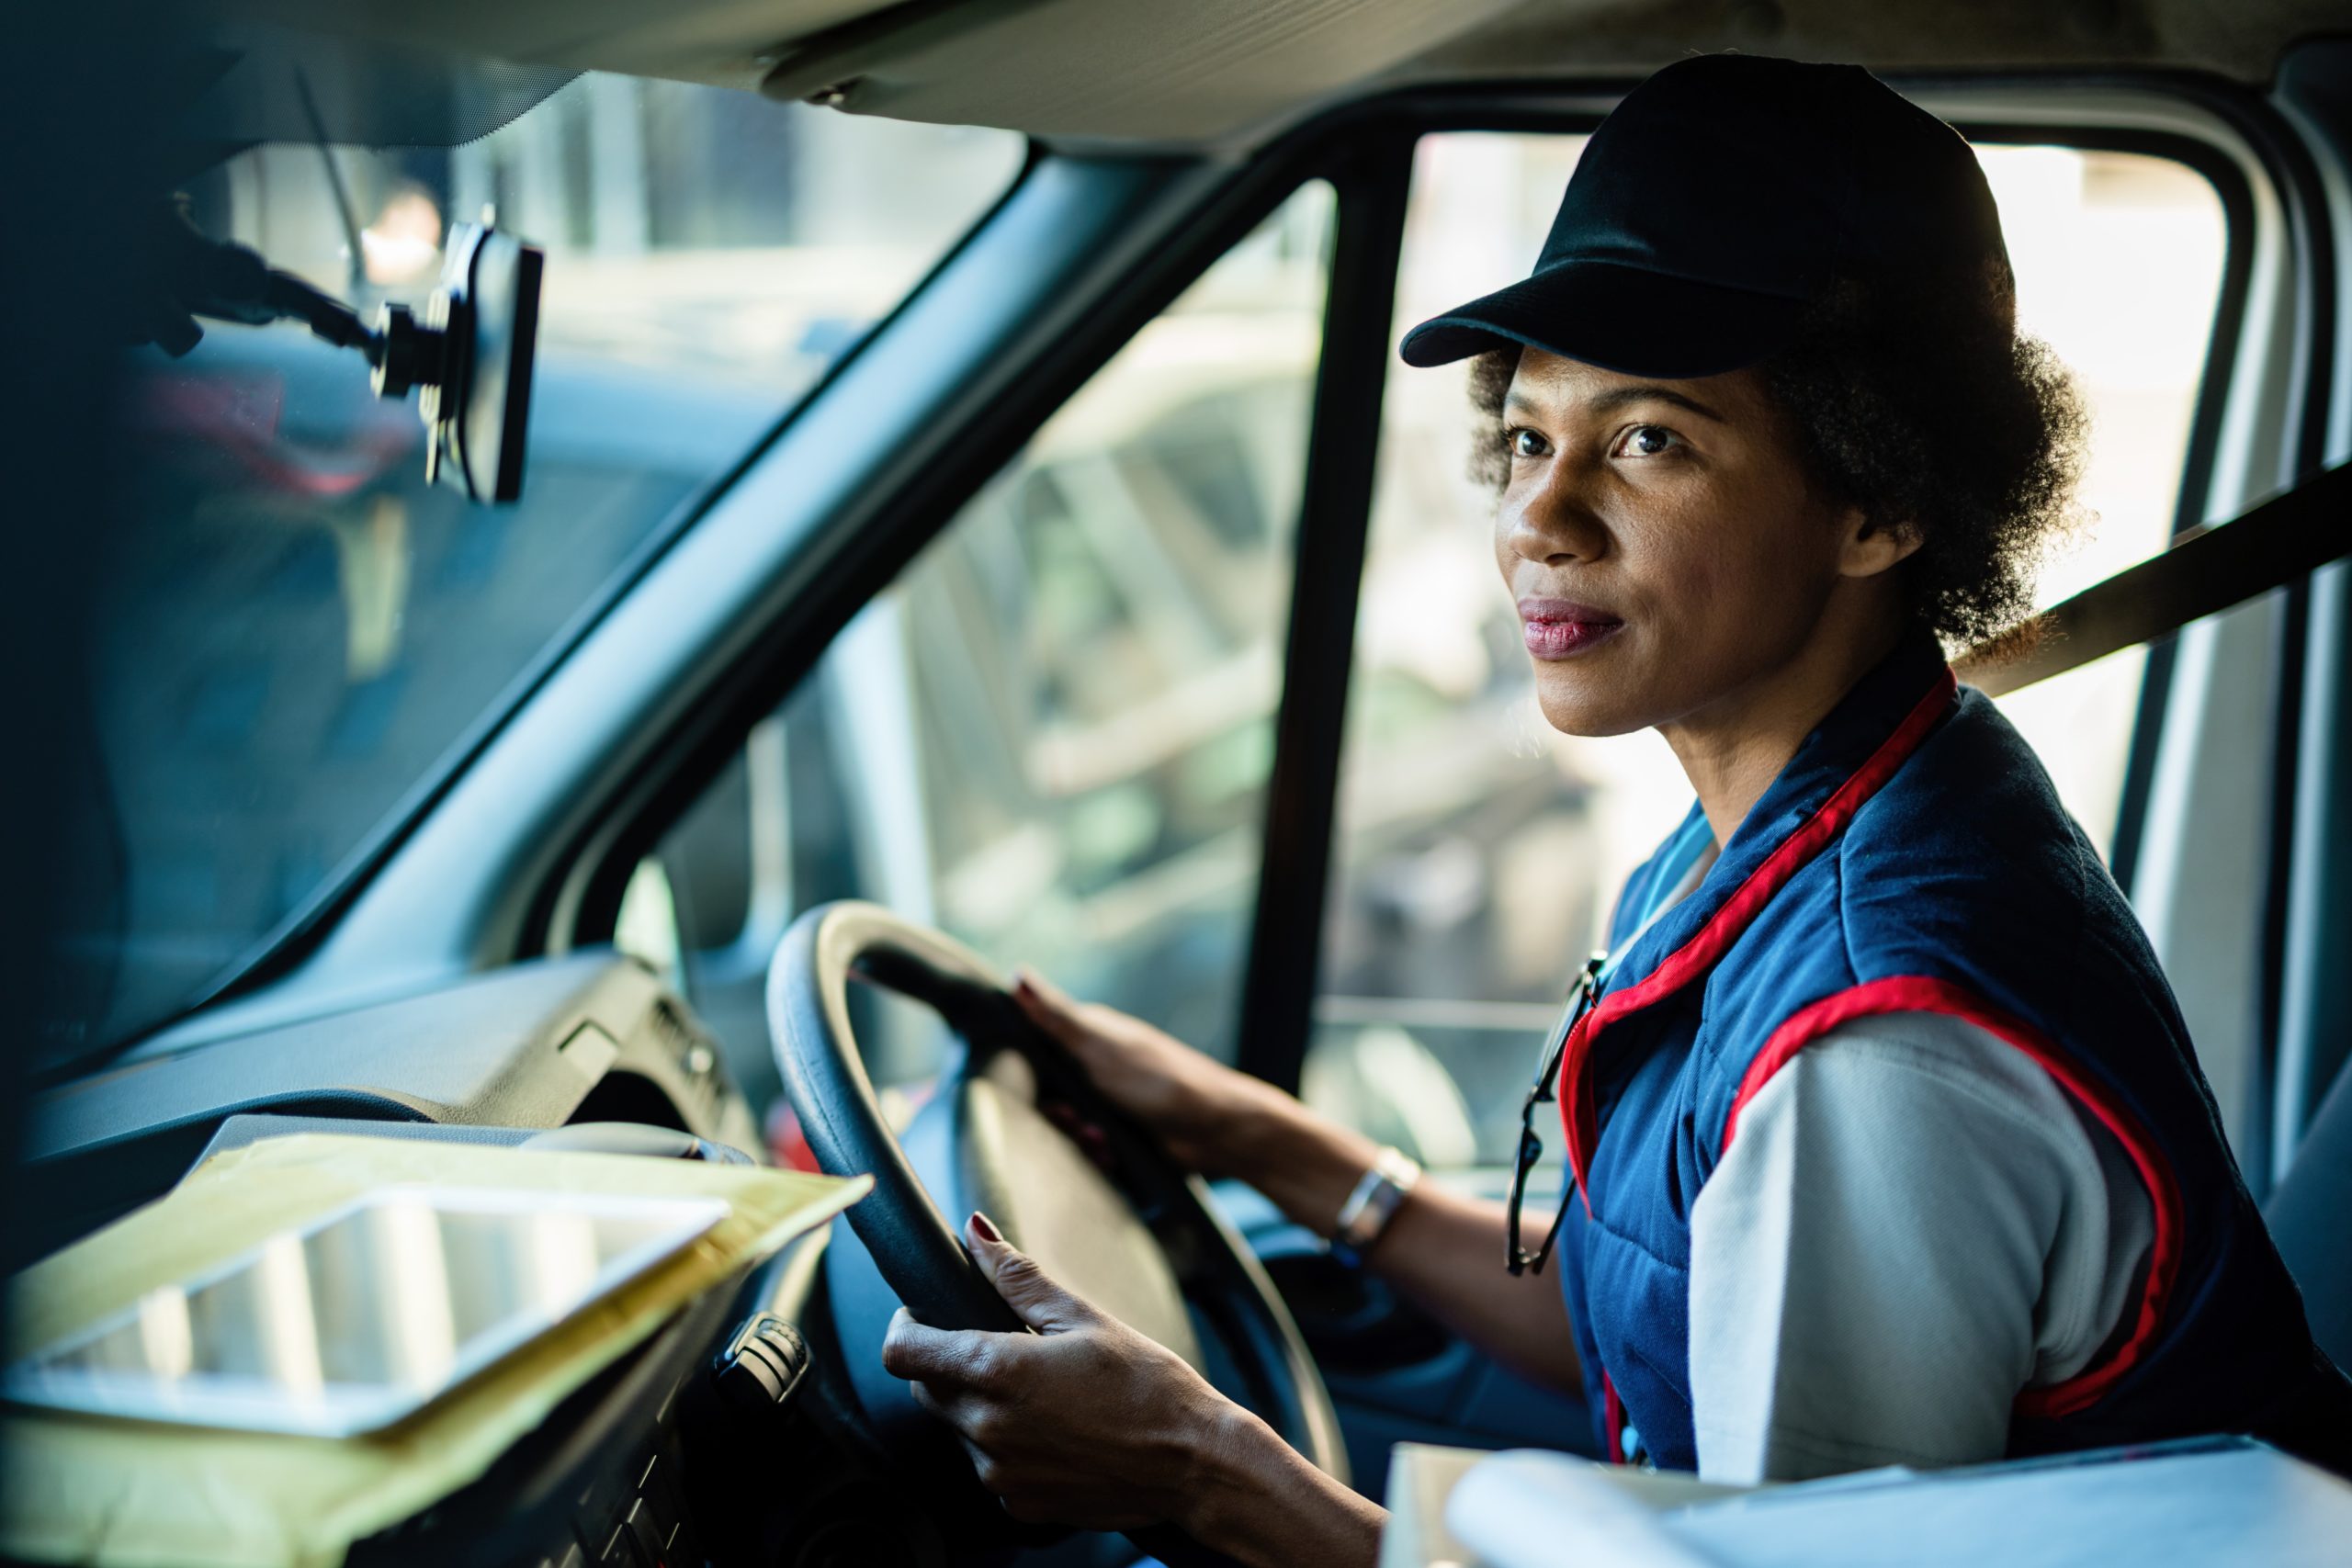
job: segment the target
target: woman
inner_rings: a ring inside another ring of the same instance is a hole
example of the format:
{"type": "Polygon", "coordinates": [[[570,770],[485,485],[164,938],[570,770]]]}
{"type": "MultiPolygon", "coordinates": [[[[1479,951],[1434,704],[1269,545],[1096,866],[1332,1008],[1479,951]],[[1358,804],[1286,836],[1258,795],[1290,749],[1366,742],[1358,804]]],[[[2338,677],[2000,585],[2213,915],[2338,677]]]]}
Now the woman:
{"type": "MultiPolygon", "coordinates": [[[[1416,1182],[1410,1163],[1134,1020],[1023,980],[1023,1007],[1184,1161],[1251,1181],[1299,1223],[1334,1235],[1459,1334],[1532,1377],[1587,1396],[1607,1453],[1751,1483],[1887,1463],[1945,1464],[2221,1429],[2308,1443],[2346,1398],[2238,1176],[2167,987],[2129,908],[2022,741],[1980,694],[1957,692],[1940,649],[2003,629],[2029,608],[2031,558],[2065,519],[2083,419],[2062,371],[2015,327],[2011,278],[1990,193],[1963,141],[1857,69],[1712,56],[1670,66],[1628,96],[1590,141],[1533,276],[1409,333],[1408,363],[1481,357],[1472,381],[1493,422],[1498,565],[1521,614],[1545,717],[1577,736],[1660,730],[1698,796],[1686,823],[1630,881],[1538,1096],[1558,1096],[1573,1190],[1553,1240],[1503,1207],[1416,1182]]],[[[1168,1518],[1246,1562],[1371,1562],[1380,1511],[1327,1479],[1170,1356],[1061,1290],[973,1215],[972,1253],[1039,1336],[949,1335],[899,1317],[884,1357],[955,1427],[1014,1515],[1103,1528],[1168,1518]]]]}

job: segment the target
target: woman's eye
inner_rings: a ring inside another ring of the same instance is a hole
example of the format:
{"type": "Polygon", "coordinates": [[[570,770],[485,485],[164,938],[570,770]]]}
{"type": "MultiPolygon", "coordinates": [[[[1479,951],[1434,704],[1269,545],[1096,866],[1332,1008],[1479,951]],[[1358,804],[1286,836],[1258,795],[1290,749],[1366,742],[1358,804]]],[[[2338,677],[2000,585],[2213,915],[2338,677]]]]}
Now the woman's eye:
{"type": "Polygon", "coordinates": [[[1507,439],[1510,452],[1515,457],[1540,457],[1547,454],[1550,448],[1542,435],[1531,429],[1521,427],[1509,432],[1507,439]]]}
{"type": "Polygon", "coordinates": [[[1665,427],[1651,425],[1637,425],[1630,429],[1620,438],[1614,456],[1645,457],[1662,455],[1679,444],[1680,438],[1665,427]]]}

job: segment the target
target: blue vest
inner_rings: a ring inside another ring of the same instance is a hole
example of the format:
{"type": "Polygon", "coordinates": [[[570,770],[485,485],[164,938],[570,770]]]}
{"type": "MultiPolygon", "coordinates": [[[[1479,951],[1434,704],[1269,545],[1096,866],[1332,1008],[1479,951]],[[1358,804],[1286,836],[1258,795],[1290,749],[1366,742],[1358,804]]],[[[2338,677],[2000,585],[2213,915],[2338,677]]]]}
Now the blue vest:
{"type": "MultiPolygon", "coordinates": [[[[1634,1439],[1661,1467],[1696,1468],[1689,1369],[1690,1227],[1692,1204],[1735,1135],[1742,1106],[1805,1044],[1849,1020],[1892,1011],[1931,1011],[1968,1019],[2030,1056],[2120,1141],[2147,1187],[2155,1217],[2151,1266],[2117,1337],[2075,1378],[2018,1395],[2008,1447],[2017,1455],[2219,1431],[2249,1432],[2308,1450],[2307,1430],[2352,1412],[2352,1388],[2312,1343],[2299,1296],[2241,1179],[2173,996],[2136,918],[2023,740],[1981,693],[1961,690],[1932,644],[1913,643],[1867,674],[1804,742],[1739,827],[1697,889],[1631,939],[1567,1043],[1558,1087],[1574,1185],[1557,1255],[1605,1453],[1623,1459],[1634,1439]]],[[[1653,901],[1657,858],[1629,879],[1616,919],[1629,927],[1653,901]]]]}

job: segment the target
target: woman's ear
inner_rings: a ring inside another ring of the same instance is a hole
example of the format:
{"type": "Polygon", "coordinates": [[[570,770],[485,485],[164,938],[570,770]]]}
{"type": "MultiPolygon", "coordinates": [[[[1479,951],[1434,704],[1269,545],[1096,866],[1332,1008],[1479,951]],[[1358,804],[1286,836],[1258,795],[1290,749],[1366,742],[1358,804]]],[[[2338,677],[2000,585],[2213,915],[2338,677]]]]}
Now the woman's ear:
{"type": "Polygon", "coordinates": [[[1883,574],[1914,553],[1923,541],[1916,529],[1907,525],[1878,523],[1869,518],[1858,508],[1847,507],[1840,517],[1841,543],[1838,574],[1850,578],[1868,578],[1883,574]]]}

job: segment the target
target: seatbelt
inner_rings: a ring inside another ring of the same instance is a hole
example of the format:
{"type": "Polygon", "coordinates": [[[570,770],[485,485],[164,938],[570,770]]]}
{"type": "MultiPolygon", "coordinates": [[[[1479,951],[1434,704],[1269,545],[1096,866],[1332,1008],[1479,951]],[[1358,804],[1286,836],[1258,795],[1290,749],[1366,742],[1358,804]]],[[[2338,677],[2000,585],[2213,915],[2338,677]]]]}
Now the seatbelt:
{"type": "Polygon", "coordinates": [[[2226,524],[2203,526],[2185,534],[2164,553],[2098,583],[2043,612],[2020,630],[1969,649],[1954,665],[1961,680],[1996,696],[2038,682],[2121,649],[2151,641],[2201,617],[2227,610],[2286,584],[2352,553],[2352,463],[2326,470],[2226,524]]]}

